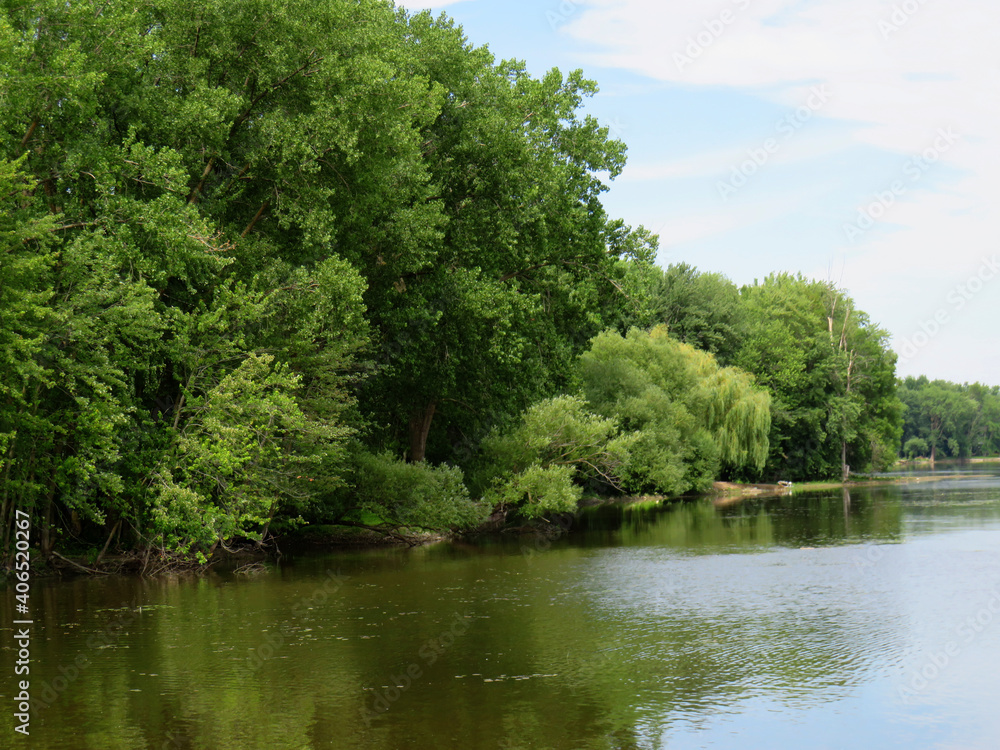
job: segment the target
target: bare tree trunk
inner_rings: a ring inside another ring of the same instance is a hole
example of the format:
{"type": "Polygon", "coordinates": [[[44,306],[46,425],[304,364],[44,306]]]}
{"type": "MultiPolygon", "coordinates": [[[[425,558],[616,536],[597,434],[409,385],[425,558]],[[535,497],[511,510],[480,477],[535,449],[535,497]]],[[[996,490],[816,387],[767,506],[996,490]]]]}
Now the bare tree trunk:
{"type": "Polygon", "coordinates": [[[54,498],[56,491],[56,484],[53,478],[50,487],[50,491],[46,500],[40,537],[40,550],[43,556],[48,557],[53,551],[55,542],[52,537],[51,528],[54,502],[54,498]]]}
{"type": "Polygon", "coordinates": [[[432,401],[424,407],[415,409],[412,413],[409,425],[409,434],[410,442],[409,461],[413,463],[425,461],[426,443],[430,427],[436,408],[436,402],[432,401]]]}
{"type": "Polygon", "coordinates": [[[119,530],[121,523],[121,519],[119,519],[114,525],[110,533],[104,546],[94,562],[95,566],[100,564],[115,534],[119,530]]]}

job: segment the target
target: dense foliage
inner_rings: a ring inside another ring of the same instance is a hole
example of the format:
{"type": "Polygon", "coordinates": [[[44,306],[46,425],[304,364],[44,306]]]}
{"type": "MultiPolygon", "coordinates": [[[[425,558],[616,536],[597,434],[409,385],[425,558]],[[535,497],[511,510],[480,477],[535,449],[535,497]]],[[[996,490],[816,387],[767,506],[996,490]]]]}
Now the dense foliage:
{"type": "MultiPolygon", "coordinates": [[[[742,289],[718,274],[702,274],[683,264],[663,270],[632,264],[625,278],[638,301],[625,307],[619,326],[666,323],[672,335],[716,354],[720,362],[750,372],[772,395],[768,458],[762,476],[772,480],[798,480],[847,476],[850,470],[865,471],[885,468],[896,459],[903,410],[896,393],[895,360],[886,332],[874,325],[849,297],[831,284],[778,273],[742,289]]],[[[747,471],[729,471],[733,478],[752,478],[747,471]]]]}
{"type": "MultiPolygon", "coordinates": [[[[309,521],[397,529],[469,529],[498,509],[534,517],[575,507],[583,492],[674,494],[705,489],[717,478],[807,478],[883,466],[897,455],[902,414],[886,335],[831,285],[780,275],[740,290],[722,275],[653,265],[657,237],[606,216],[599,197],[625,164],[625,147],[580,108],[597,87],[578,72],[531,77],[518,61],[496,61],[486,48],[473,48],[446,16],[411,15],[379,0],[331,0],[325,4],[156,0],[135,4],[38,1],[2,4],[0,35],[0,465],[5,551],[15,507],[32,511],[43,554],[62,544],[204,555],[234,538],[253,539],[309,521]]],[[[976,452],[997,440],[985,389],[978,397],[984,417],[954,440],[976,452]]],[[[950,445],[944,426],[909,430],[932,447],[950,445]]]]}
{"type": "MultiPolygon", "coordinates": [[[[531,78],[519,62],[496,62],[485,48],[473,49],[448,19],[406,14],[379,0],[283,3],[158,0],[141,4],[39,1],[4,5],[0,23],[0,169],[2,250],[0,451],[5,529],[14,505],[34,510],[44,552],[53,549],[58,534],[118,533],[123,543],[200,553],[235,536],[260,536],[273,521],[297,517],[345,519],[371,509],[376,487],[451,485],[458,472],[407,478],[383,453],[444,462],[472,452],[490,428],[567,384],[576,355],[604,325],[595,310],[614,288],[616,261],[651,257],[654,239],[607,218],[597,197],[624,165],[624,146],[578,109],[597,88],[578,73],[531,78]]],[[[466,525],[481,512],[466,494],[449,490],[451,513],[426,512],[428,526],[466,525]]],[[[411,498],[381,499],[380,523],[418,525],[414,510],[429,493],[414,489],[411,498]]]]}
{"type": "Polygon", "coordinates": [[[633,328],[625,338],[610,330],[596,337],[590,350],[581,357],[581,377],[586,398],[598,414],[616,417],[635,438],[622,469],[624,489],[633,493],[647,492],[669,494],[708,489],[723,467],[762,469],[767,455],[770,420],[770,398],[766,392],[753,386],[753,377],[733,368],[720,368],[712,355],[670,338],[665,327],[658,327],[647,333],[633,328]]]}
{"type": "Polygon", "coordinates": [[[862,471],[885,468],[895,460],[900,434],[901,405],[896,395],[895,355],[889,347],[887,332],[875,326],[850,298],[829,284],[778,274],[742,291],[749,329],[734,362],[754,374],[775,396],[768,471],[772,477],[793,480],[838,476],[846,480],[851,468],[862,471]]]}
{"type": "Polygon", "coordinates": [[[916,378],[908,377],[901,383],[899,393],[906,409],[903,433],[902,454],[908,458],[927,457],[933,460],[942,456],[961,458],[976,456],[992,456],[1000,453],[1000,387],[988,387],[980,384],[960,385],[940,380],[930,381],[925,377],[916,378]]]}

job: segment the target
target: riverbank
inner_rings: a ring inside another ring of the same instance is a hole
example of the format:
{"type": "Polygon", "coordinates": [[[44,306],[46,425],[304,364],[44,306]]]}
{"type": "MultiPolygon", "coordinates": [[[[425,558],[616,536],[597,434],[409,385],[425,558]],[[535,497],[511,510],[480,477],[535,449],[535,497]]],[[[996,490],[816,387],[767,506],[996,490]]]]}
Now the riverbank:
{"type": "Polygon", "coordinates": [[[930,476],[922,476],[874,477],[843,482],[831,481],[817,481],[784,485],[762,484],[744,484],[724,482],[716,482],[713,486],[713,493],[709,496],[717,504],[737,501],[748,497],[786,495],[800,492],[823,491],[894,485],[935,482],[950,479],[957,479],[968,475],[958,474],[942,474],[930,476]]]}
{"type": "Polygon", "coordinates": [[[963,459],[944,458],[933,461],[929,458],[923,457],[911,459],[899,459],[893,466],[893,468],[904,468],[921,467],[932,468],[938,465],[956,465],[971,464],[1000,463],[1000,457],[974,457],[963,459]]]}
{"type": "MultiPolygon", "coordinates": [[[[55,555],[48,562],[33,556],[32,566],[36,574],[47,575],[81,574],[154,576],[165,571],[176,572],[184,570],[194,572],[212,567],[236,567],[282,554],[281,550],[329,548],[352,549],[400,546],[420,546],[461,538],[461,534],[417,532],[412,534],[388,533],[366,526],[316,525],[305,527],[277,538],[265,546],[237,546],[229,551],[218,551],[207,564],[202,565],[176,557],[159,554],[144,556],[136,552],[109,556],[97,565],[83,555],[55,555]]],[[[593,496],[584,498],[579,505],[580,509],[614,505],[655,507],[665,503],[683,500],[707,500],[716,506],[735,504],[749,498],[787,496],[800,493],[932,482],[962,478],[969,475],[947,473],[928,476],[905,476],[861,478],[846,482],[822,481],[788,484],[714,482],[711,492],[694,496],[676,497],[653,495],[606,497],[593,496]]],[[[493,523],[489,529],[481,529],[479,533],[488,536],[519,530],[528,531],[529,526],[500,528],[493,523]]],[[[1000,458],[973,459],[972,463],[1000,463],[1000,458]]]]}

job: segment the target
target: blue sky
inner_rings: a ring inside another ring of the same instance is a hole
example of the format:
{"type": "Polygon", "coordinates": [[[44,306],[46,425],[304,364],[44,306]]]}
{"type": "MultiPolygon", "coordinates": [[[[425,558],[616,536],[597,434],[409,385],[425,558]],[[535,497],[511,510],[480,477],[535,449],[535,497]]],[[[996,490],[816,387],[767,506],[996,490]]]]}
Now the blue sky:
{"type": "Polygon", "coordinates": [[[404,8],[445,12],[461,24],[472,44],[488,46],[497,58],[520,58],[536,76],[555,66],[566,72],[581,67],[602,89],[586,107],[629,146],[629,165],[604,198],[609,214],[657,232],[661,239],[660,264],[686,262],[744,284],[780,270],[836,282],[892,336],[900,374],[1000,384],[1000,184],[1000,54],[994,49],[1000,6],[981,0],[719,0],[698,3],[675,0],[459,0],[440,2],[405,0],[404,8]]]}

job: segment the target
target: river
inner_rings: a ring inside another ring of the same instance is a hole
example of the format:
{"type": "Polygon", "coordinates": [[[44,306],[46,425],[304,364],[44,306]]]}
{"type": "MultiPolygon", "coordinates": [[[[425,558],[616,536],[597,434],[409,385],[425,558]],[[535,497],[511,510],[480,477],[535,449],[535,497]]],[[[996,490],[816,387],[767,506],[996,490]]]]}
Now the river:
{"type": "Polygon", "coordinates": [[[572,532],[424,548],[289,554],[257,576],[218,571],[199,577],[37,579],[32,588],[31,694],[36,703],[28,741],[13,732],[13,596],[9,588],[2,609],[4,667],[0,688],[7,708],[0,746],[84,750],[174,748],[215,750],[336,748],[413,749],[864,748],[996,750],[1000,738],[1000,476],[976,465],[958,479],[842,491],[804,492],[717,507],[703,500],[650,508],[605,507],[585,513],[572,532]]]}

